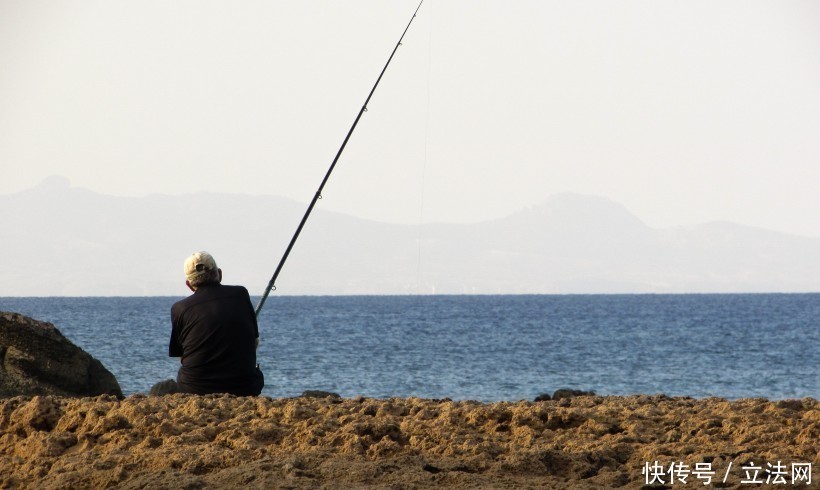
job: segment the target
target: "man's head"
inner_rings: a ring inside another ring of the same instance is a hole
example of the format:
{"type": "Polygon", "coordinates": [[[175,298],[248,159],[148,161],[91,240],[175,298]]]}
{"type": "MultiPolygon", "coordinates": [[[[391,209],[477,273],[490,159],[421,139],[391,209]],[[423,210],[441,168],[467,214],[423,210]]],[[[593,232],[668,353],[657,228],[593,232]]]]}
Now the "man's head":
{"type": "Polygon", "coordinates": [[[186,284],[191,290],[195,290],[200,287],[209,284],[220,283],[222,278],[222,270],[218,269],[215,260],[208,252],[200,251],[193,254],[186,259],[184,265],[184,272],[186,276],[186,284]]]}

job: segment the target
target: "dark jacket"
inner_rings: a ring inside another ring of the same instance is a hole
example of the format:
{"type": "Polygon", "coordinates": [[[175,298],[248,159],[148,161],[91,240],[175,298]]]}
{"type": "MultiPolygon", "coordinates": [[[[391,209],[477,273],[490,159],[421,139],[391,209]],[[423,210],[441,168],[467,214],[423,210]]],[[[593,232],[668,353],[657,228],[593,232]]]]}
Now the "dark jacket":
{"type": "Polygon", "coordinates": [[[190,296],[174,304],[171,309],[172,329],[168,353],[172,357],[181,357],[181,366],[178,373],[177,382],[181,391],[195,394],[230,393],[238,396],[259,395],[265,382],[256,362],[256,340],[258,336],[258,327],[253,307],[247,290],[241,286],[226,286],[219,283],[200,287],[190,296]]]}

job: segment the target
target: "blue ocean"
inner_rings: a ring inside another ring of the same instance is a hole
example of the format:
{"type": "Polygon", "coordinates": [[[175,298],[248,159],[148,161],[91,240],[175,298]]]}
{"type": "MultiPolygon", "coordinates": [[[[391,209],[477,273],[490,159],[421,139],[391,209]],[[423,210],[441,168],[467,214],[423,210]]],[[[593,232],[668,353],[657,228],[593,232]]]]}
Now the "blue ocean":
{"type": "MultiPolygon", "coordinates": [[[[376,296],[270,297],[259,319],[261,342],[257,357],[266,377],[265,396],[290,398],[310,389],[333,391],[345,397],[415,397],[489,401],[530,399],[560,388],[591,390],[601,395],[662,394],[673,396],[784,399],[820,396],[820,294],[703,294],[695,295],[620,295],[376,296]]],[[[17,312],[55,324],[65,336],[98,359],[115,374],[125,394],[146,393],[155,382],[175,376],[179,360],[167,357],[170,328],[169,311],[176,297],[55,297],[51,298],[0,298],[0,310],[17,312]]]]}

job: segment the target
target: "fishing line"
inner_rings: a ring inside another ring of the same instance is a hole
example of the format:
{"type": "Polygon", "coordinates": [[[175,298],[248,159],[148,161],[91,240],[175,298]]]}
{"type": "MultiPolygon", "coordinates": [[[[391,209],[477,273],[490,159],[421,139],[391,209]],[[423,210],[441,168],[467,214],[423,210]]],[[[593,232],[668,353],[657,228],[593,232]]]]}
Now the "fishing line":
{"type": "Polygon", "coordinates": [[[431,97],[432,45],[433,17],[432,2],[428,10],[428,19],[429,24],[428,35],[427,78],[427,93],[424,141],[424,155],[422,167],[418,235],[417,240],[418,246],[417,253],[416,294],[421,294],[421,279],[422,251],[424,235],[424,214],[426,179],[426,172],[429,156],[429,136],[431,97]]]}
{"type": "Polygon", "coordinates": [[[421,0],[398,41],[395,46],[365,101],[358,113],[345,138],[308,207],[302,219],[290,241],[287,248],[280,261],[255,309],[255,313],[257,317],[271,291],[275,289],[275,282],[316,203],[321,197],[321,193],[349,140],[364,112],[367,112],[367,106],[388,67],[417,14],[424,0],[421,0]]]}

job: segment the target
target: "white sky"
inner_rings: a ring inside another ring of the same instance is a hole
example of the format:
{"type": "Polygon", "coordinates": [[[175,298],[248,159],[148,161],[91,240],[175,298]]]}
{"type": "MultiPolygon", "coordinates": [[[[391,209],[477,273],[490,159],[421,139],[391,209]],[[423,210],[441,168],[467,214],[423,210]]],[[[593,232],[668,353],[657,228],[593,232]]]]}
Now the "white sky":
{"type": "MultiPolygon", "coordinates": [[[[721,220],[820,237],[820,1],[662,1],[426,0],[325,190],[321,208],[389,222],[474,221],[503,216],[562,192],[596,194],[621,202],[652,227],[665,227],[721,220]]],[[[26,190],[54,173],[68,177],[73,185],[112,195],[179,194],[199,191],[280,195],[308,202],[416,5],[416,0],[201,1],[79,1],[0,0],[0,194],[26,190]]]]}

